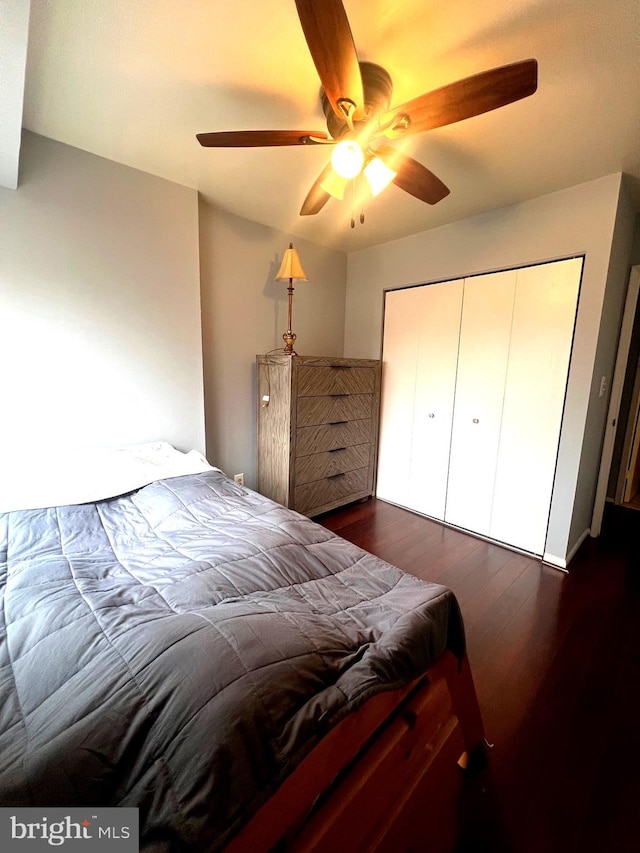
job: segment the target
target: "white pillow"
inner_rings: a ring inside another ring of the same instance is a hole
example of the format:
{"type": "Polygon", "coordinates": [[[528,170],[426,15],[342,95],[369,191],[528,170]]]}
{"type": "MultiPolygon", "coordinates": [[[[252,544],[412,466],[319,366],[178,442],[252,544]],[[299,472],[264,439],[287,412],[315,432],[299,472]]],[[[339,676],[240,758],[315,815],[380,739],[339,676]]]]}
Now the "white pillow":
{"type": "Polygon", "coordinates": [[[54,452],[33,454],[17,453],[0,461],[0,512],[22,509],[32,509],[91,502],[127,493],[161,479],[213,470],[205,458],[196,450],[183,454],[165,441],[112,448],[58,449],[54,452]]]}

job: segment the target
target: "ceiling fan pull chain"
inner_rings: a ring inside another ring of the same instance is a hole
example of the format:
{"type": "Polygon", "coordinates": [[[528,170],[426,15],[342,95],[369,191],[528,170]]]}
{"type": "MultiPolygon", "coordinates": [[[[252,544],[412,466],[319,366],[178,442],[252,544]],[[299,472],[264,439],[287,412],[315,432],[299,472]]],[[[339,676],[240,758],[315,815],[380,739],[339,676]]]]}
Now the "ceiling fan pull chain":
{"type": "Polygon", "coordinates": [[[354,216],[355,200],[355,192],[354,188],[355,184],[355,181],[353,181],[350,188],[351,194],[351,215],[350,226],[353,230],[355,227],[355,220],[354,216]]]}

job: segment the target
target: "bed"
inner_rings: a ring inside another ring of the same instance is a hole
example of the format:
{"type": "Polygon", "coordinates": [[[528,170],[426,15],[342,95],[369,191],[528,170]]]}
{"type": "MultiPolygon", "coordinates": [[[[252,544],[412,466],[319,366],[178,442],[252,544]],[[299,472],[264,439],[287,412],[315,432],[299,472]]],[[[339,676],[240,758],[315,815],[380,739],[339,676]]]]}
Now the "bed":
{"type": "Polygon", "coordinates": [[[51,473],[33,472],[17,498],[0,500],[0,576],[2,599],[0,634],[0,806],[105,805],[139,807],[142,849],[179,851],[356,850],[410,850],[431,810],[430,847],[440,853],[452,842],[455,798],[460,772],[456,761],[482,744],[482,726],[465,652],[463,624],[455,597],[447,588],[424,582],[359,549],[315,523],[230,480],[198,454],[181,454],[162,442],[124,453],[120,450],[57,467],[62,491],[51,488],[51,473]]]}

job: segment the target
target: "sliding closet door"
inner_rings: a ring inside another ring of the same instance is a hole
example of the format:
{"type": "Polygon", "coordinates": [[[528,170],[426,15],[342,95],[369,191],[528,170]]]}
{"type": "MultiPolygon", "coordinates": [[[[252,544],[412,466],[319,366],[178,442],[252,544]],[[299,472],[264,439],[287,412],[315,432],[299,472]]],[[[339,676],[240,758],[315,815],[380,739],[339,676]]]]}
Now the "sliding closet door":
{"type": "Polygon", "coordinates": [[[506,378],[501,432],[489,535],[493,538],[537,554],[543,554],[550,507],[582,265],[581,258],[518,269],[508,368],[506,378]]]}
{"type": "Polygon", "coordinates": [[[376,492],[378,497],[407,507],[411,452],[421,299],[420,287],[386,292],[385,300],[382,384],[377,483],[376,492]]]}
{"type": "Polygon", "coordinates": [[[419,308],[421,321],[419,327],[414,413],[408,498],[405,505],[421,513],[440,519],[444,518],[457,364],[463,292],[463,279],[418,287],[421,297],[419,308]]]}
{"type": "Polygon", "coordinates": [[[465,279],[459,354],[445,518],[447,522],[484,535],[489,535],[500,433],[505,382],[507,371],[512,317],[515,293],[516,270],[465,279]]]}

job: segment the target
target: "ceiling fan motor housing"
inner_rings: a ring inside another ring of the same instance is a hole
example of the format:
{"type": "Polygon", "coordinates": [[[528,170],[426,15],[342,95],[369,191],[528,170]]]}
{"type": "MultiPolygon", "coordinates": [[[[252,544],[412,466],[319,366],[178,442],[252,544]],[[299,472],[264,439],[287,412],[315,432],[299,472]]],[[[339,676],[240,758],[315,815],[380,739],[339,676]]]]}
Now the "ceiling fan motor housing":
{"type": "MultiPolygon", "coordinates": [[[[359,62],[362,80],[364,99],[364,115],[360,122],[368,123],[387,111],[390,106],[393,88],[391,77],[384,68],[374,63],[366,62],[359,62]]],[[[323,110],[326,118],[328,131],[332,138],[338,139],[350,130],[346,118],[342,118],[335,113],[324,91],[322,89],[320,95],[323,110]]],[[[355,125],[356,127],[361,123],[357,121],[355,125]]]]}

